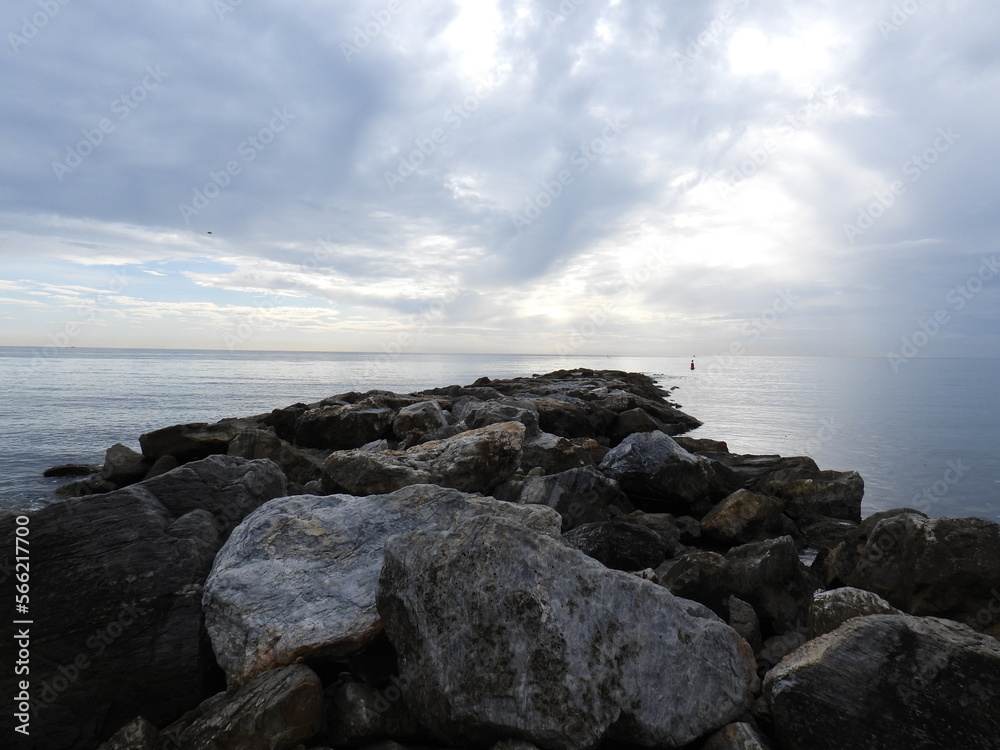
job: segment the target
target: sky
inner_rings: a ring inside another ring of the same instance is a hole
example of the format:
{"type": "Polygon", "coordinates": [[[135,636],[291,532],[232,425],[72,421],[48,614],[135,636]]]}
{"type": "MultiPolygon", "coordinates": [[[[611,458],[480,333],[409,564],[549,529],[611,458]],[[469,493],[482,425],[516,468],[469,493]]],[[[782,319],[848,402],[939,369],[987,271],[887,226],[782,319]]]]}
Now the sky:
{"type": "Polygon", "coordinates": [[[1000,356],[1000,266],[997,255],[1000,142],[1000,5],[992,0],[717,0],[402,0],[276,1],[178,0],[126,4],[104,0],[8,0],[0,11],[0,145],[0,346],[659,355],[732,354],[866,356],[894,358],[1000,356]]]}

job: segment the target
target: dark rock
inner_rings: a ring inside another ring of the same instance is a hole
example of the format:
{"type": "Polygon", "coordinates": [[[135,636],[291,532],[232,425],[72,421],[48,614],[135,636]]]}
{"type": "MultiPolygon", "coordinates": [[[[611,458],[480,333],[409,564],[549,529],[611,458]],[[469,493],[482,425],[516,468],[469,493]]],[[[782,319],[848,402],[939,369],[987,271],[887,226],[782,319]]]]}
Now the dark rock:
{"type": "Polygon", "coordinates": [[[395,414],[392,409],[382,406],[365,408],[362,402],[355,405],[317,406],[301,414],[296,423],[295,430],[295,444],[301,447],[329,450],[345,450],[359,447],[374,440],[389,436],[395,414]]]}
{"type": "Polygon", "coordinates": [[[546,474],[553,474],[580,467],[595,466],[602,460],[607,451],[591,438],[565,438],[549,433],[541,433],[524,443],[521,464],[526,469],[538,467],[546,474]]]}
{"type": "Polygon", "coordinates": [[[898,510],[874,515],[863,521],[855,534],[830,553],[826,561],[829,580],[872,591],[899,609],[914,615],[937,615],[968,622],[993,596],[993,591],[1000,587],[1000,524],[977,518],[928,518],[918,511],[898,510]]]}
{"type": "Polygon", "coordinates": [[[485,401],[463,400],[456,401],[451,412],[457,420],[465,423],[468,429],[477,429],[488,425],[509,422],[521,422],[525,427],[525,440],[537,437],[540,431],[538,424],[538,414],[532,402],[524,401],[513,401],[507,400],[485,401]]]}
{"type": "Polygon", "coordinates": [[[751,706],[756,677],[749,647],[726,624],[689,614],[667,590],[640,578],[605,567],[558,541],[513,524],[487,518],[468,520],[445,531],[418,531],[394,536],[387,544],[377,603],[389,637],[400,655],[400,680],[407,703],[436,737],[451,743],[487,744],[515,736],[551,750],[594,747],[602,738],[649,747],[683,745],[735,719],[751,706]]]}
{"type": "Polygon", "coordinates": [[[798,531],[796,535],[801,541],[804,546],[819,550],[829,550],[835,548],[848,538],[852,536],[860,524],[856,522],[822,516],[811,515],[800,518],[795,521],[798,531]]]}
{"type": "MultiPolygon", "coordinates": [[[[272,463],[215,457],[174,470],[184,478],[174,485],[169,474],[116,491],[79,500],[57,501],[29,514],[31,534],[31,677],[35,710],[31,738],[37,746],[53,750],[89,750],[139,714],[157,726],[166,724],[216,690],[217,668],[202,627],[201,589],[222,540],[219,520],[206,509],[196,507],[199,498],[223,498],[235,508],[259,505],[284,489],[284,477],[272,463]]],[[[0,517],[0,537],[5,549],[14,550],[14,516],[0,517]]],[[[2,588],[3,597],[12,596],[13,577],[2,588]]]]}
{"type": "Polygon", "coordinates": [[[727,725],[711,735],[701,747],[700,750],[773,750],[773,746],[756,727],[746,722],[738,722],[727,725]]]}
{"type": "Polygon", "coordinates": [[[896,615],[875,615],[848,620],[840,629],[809,642],[769,672],[763,688],[771,709],[775,734],[782,748],[789,750],[870,750],[874,748],[962,748],[966,750],[995,750],[1000,731],[1000,642],[947,620],[896,615]]]}
{"type": "Polygon", "coordinates": [[[761,649],[762,643],[759,621],[753,608],[750,604],[734,596],[730,596],[725,603],[728,612],[727,623],[747,641],[755,653],[761,649]]]}
{"type": "Polygon", "coordinates": [[[866,590],[850,587],[844,587],[814,594],[809,612],[807,636],[811,639],[834,631],[851,618],[877,614],[903,614],[879,596],[866,590]]]}
{"type": "Polygon", "coordinates": [[[375,606],[376,586],[386,540],[395,534],[420,528],[448,528],[467,517],[484,514],[506,516],[557,536],[561,525],[558,513],[544,506],[511,504],[430,485],[413,485],[389,494],[357,497],[347,495],[287,497],[270,503],[246,519],[218,554],[204,593],[206,622],[216,656],[231,683],[239,683],[259,672],[306,658],[317,659],[349,656],[372,643],[383,627],[375,606]]]}
{"type": "Polygon", "coordinates": [[[729,453],[729,449],[726,441],[704,438],[696,438],[684,435],[679,435],[674,438],[676,442],[691,453],[706,453],[710,454],[721,453],[729,453]]]}
{"type": "Polygon", "coordinates": [[[612,446],[617,445],[628,436],[634,433],[644,433],[656,431],[664,432],[664,425],[653,418],[643,410],[639,408],[634,408],[619,413],[606,431],[612,446]]]}
{"type": "Polygon", "coordinates": [[[48,468],[43,473],[43,477],[56,478],[80,476],[85,476],[98,473],[102,467],[88,464],[65,464],[48,468]]]}
{"type": "Polygon", "coordinates": [[[601,418],[585,406],[586,402],[576,399],[539,397],[531,400],[538,414],[538,424],[542,431],[568,438],[592,438],[603,432],[601,418]]]}
{"type": "Polygon", "coordinates": [[[661,583],[677,596],[702,603],[724,619],[728,613],[728,602],[732,592],[729,564],[725,557],[719,553],[707,551],[694,551],[680,556],[661,576],[661,583]]]}
{"type": "Polygon", "coordinates": [[[250,459],[269,459],[278,464],[292,483],[303,484],[321,477],[323,460],[317,452],[295,447],[269,430],[256,428],[246,428],[239,433],[230,444],[227,453],[231,456],[238,456],[250,459]]]}
{"type": "Polygon", "coordinates": [[[140,716],[120,729],[106,742],[99,745],[98,750],[162,750],[162,739],[156,727],[140,716]]]}
{"type": "Polygon", "coordinates": [[[363,683],[349,682],[338,685],[331,691],[328,714],[328,723],[330,727],[330,738],[333,744],[339,746],[358,747],[389,739],[408,741],[419,739],[422,732],[418,721],[403,700],[398,678],[394,678],[386,687],[379,689],[363,683]]]}
{"type": "Polygon", "coordinates": [[[800,629],[793,629],[766,639],[757,653],[758,673],[763,677],[783,659],[807,642],[808,638],[804,630],[800,629]]]}
{"type": "Polygon", "coordinates": [[[566,531],[584,523],[610,520],[610,505],[625,509],[630,505],[627,498],[615,482],[592,467],[580,467],[557,473],[541,476],[530,476],[520,480],[511,480],[497,487],[493,494],[497,499],[510,502],[542,504],[554,508],[562,518],[562,529],[566,531]]]}
{"type": "Polygon", "coordinates": [[[725,557],[728,567],[730,592],[754,606],[764,632],[781,633],[804,625],[815,587],[799,558],[794,540],[789,535],[774,539],[746,544],[729,550],[725,557]]]}
{"type": "Polygon", "coordinates": [[[295,427],[299,417],[309,409],[308,404],[298,403],[287,407],[274,410],[260,421],[262,425],[272,427],[279,438],[290,443],[295,443],[295,427]]]}
{"type": "Polygon", "coordinates": [[[178,467],[178,463],[177,459],[169,455],[164,455],[156,459],[150,467],[146,475],[145,479],[149,479],[166,473],[178,467]]]}
{"type": "Polygon", "coordinates": [[[821,515],[856,522],[861,520],[860,508],[864,492],[864,483],[858,472],[814,471],[803,469],[784,469],[770,473],[753,485],[754,491],[779,498],[783,503],[783,511],[794,520],[806,516],[821,515]]]}
{"type": "Polygon", "coordinates": [[[192,423],[175,425],[143,434],[139,438],[142,454],[153,459],[168,455],[175,457],[179,464],[205,458],[211,455],[227,453],[229,445],[242,429],[253,425],[249,420],[231,419],[212,424],[204,423],[192,423]]]}
{"type": "Polygon", "coordinates": [[[648,513],[641,511],[633,511],[624,515],[618,516],[616,520],[637,524],[657,532],[666,544],[666,557],[674,557],[681,548],[680,533],[676,520],[671,514],[661,513],[648,513]]]}
{"type": "Polygon", "coordinates": [[[167,747],[178,747],[187,750],[291,750],[319,733],[324,725],[323,689],[320,680],[306,665],[296,664],[260,674],[239,688],[212,697],[162,732],[167,747]]]}
{"type": "Polygon", "coordinates": [[[795,525],[782,513],[782,503],[774,498],[740,489],[719,502],[701,521],[701,529],[706,536],[726,544],[732,545],[761,540],[776,536],[797,532],[795,525]]]}
{"type": "Polygon", "coordinates": [[[670,436],[658,431],[646,433],[636,433],[629,436],[606,454],[599,467],[602,472],[615,479],[637,507],[647,510],[664,510],[684,513],[694,511],[695,515],[703,515],[716,502],[739,487],[733,486],[720,486],[720,479],[713,462],[682,449],[670,436]]]}
{"type": "Polygon", "coordinates": [[[408,485],[430,483],[465,491],[487,493],[511,476],[519,464],[525,429],[521,422],[505,422],[467,431],[446,440],[421,444],[406,450],[375,453],[359,450],[334,452],[325,461],[323,471],[323,487],[326,492],[345,491],[356,496],[390,492],[408,485]]]}
{"type": "Polygon", "coordinates": [[[659,566],[666,557],[667,545],[658,533],[641,525],[620,521],[601,522],[582,524],[563,534],[563,538],[569,545],[600,562],[610,568],[625,571],[636,571],[659,566]]]}
{"type": "Polygon", "coordinates": [[[98,476],[93,476],[85,479],[72,482],[60,486],[54,490],[56,497],[67,499],[76,498],[110,492],[118,489],[117,485],[98,476]]]}
{"type": "Polygon", "coordinates": [[[712,451],[700,450],[700,454],[717,462],[725,465],[737,475],[745,488],[753,489],[757,481],[779,470],[792,469],[818,473],[820,471],[814,460],[808,457],[784,457],[777,455],[762,455],[732,454],[727,451],[712,451]]]}
{"type": "Polygon", "coordinates": [[[123,444],[118,443],[108,448],[100,473],[100,477],[118,487],[129,485],[144,479],[153,461],[134,451],[123,444]]]}

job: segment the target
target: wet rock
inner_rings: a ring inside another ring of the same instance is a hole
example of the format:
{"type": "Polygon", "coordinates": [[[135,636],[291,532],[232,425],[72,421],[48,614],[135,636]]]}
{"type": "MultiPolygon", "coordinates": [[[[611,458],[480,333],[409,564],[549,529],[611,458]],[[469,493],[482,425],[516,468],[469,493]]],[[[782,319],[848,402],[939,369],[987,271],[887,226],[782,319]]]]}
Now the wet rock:
{"type": "Polygon", "coordinates": [[[498,500],[527,504],[531,503],[546,505],[556,510],[562,518],[563,532],[582,524],[610,520],[612,505],[623,509],[631,506],[616,482],[590,466],[570,469],[566,471],[542,476],[531,476],[518,480],[511,480],[497,487],[493,494],[498,500]]]}
{"type": "Polygon", "coordinates": [[[337,658],[357,652],[373,641],[383,627],[375,607],[375,592],[386,540],[393,535],[419,528],[449,528],[463,518],[484,514],[506,517],[557,536],[562,522],[556,512],[544,506],[511,504],[430,485],[413,485],[389,494],[357,497],[347,495],[287,497],[270,503],[246,519],[218,554],[204,593],[206,623],[216,656],[231,682],[240,683],[256,673],[305,658],[337,658]]]}
{"type": "Polygon", "coordinates": [[[935,618],[919,618],[902,615],[876,615],[851,619],[837,630],[809,642],[779,664],[767,676],[764,687],[780,746],[789,750],[862,750],[913,747],[994,750],[1000,733],[1000,715],[995,708],[1000,700],[1000,642],[958,624],[935,618]]]}
{"type": "Polygon", "coordinates": [[[641,525],[616,520],[602,522],[582,524],[563,534],[563,538],[566,543],[610,568],[625,571],[635,571],[658,567],[666,557],[667,545],[658,533],[641,525]]]}
{"type": "Polygon", "coordinates": [[[445,440],[425,443],[403,451],[372,452],[355,450],[334,452],[325,460],[323,472],[324,491],[364,495],[389,492],[411,484],[433,483],[465,491],[487,493],[511,476],[519,464],[525,429],[521,422],[505,422],[467,431],[445,440]]]}
{"type": "Polygon", "coordinates": [[[100,477],[118,487],[122,487],[143,480],[152,464],[151,460],[120,443],[118,443],[107,449],[103,465],[100,472],[100,477]]]}
{"type": "Polygon", "coordinates": [[[320,679],[306,665],[296,664],[260,674],[238,689],[213,696],[162,732],[166,745],[191,750],[291,750],[319,733],[324,724],[323,691],[320,679]]]}
{"type": "Polygon", "coordinates": [[[118,489],[117,485],[98,476],[93,476],[85,479],[69,483],[62,485],[55,489],[54,493],[57,497],[65,499],[76,498],[110,492],[118,489]]]}
{"type": "Polygon", "coordinates": [[[728,444],[724,441],[705,438],[695,438],[684,435],[679,435],[674,437],[676,442],[691,453],[705,453],[709,454],[722,453],[729,453],[728,444]]]}
{"type": "Polygon", "coordinates": [[[814,594],[808,617],[808,637],[812,639],[835,630],[848,620],[855,617],[879,614],[904,614],[880,597],[871,592],[851,587],[844,587],[814,594]]]}
{"type": "Polygon", "coordinates": [[[388,634],[400,655],[400,677],[404,698],[435,736],[452,743],[488,743],[515,736],[551,750],[591,748],[603,738],[646,747],[682,745],[726,724],[751,707],[755,678],[749,646],[724,623],[691,615],[667,590],[637,577],[609,569],[556,540],[493,518],[473,519],[441,532],[421,531],[397,535],[388,542],[377,602],[388,634]]]}
{"type": "Polygon", "coordinates": [[[43,477],[56,478],[80,476],[86,476],[98,473],[102,467],[88,464],[63,464],[46,469],[43,473],[43,477]]]}

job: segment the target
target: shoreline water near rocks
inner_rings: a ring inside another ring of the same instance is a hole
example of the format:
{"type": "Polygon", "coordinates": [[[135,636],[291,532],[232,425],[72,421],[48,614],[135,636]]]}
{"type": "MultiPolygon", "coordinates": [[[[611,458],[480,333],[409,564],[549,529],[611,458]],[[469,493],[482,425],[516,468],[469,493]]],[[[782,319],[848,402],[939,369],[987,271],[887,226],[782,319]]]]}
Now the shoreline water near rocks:
{"type": "MultiPolygon", "coordinates": [[[[15,745],[66,750],[405,748],[682,748],[696,750],[928,747],[999,748],[1000,738],[1000,525],[981,519],[930,518],[915,509],[896,509],[861,518],[864,481],[854,472],[823,471],[811,458],[732,454],[724,442],[684,436],[701,422],[685,413],[645,374],[573,370],[402,394],[379,391],[347,393],[250,417],[166,427],[140,436],[141,452],[112,445],[101,467],[67,467],[58,474],[91,473],[60,488],[61,499],[35,512],[0,516],[5,556],[30,529],[30,626],[28,708],[4,733],[15,745]]],[[[0,684],[17,706],[21,677],[8,670],[0,684]]],[[[18,581],[7,558],[1,596],[12,601],[18,581]]]]}

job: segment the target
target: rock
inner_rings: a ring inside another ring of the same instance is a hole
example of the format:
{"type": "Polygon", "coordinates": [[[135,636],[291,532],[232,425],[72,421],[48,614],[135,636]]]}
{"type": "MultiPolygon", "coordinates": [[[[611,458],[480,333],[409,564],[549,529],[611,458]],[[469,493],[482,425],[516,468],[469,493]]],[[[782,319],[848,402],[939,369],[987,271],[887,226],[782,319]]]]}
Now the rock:
{"type": "Polygon", "coordinates": [[[808,457],[784,457],[777,455],[760,455],[732,454],[727,450],[721,451],[699,451],[700,454],[726,466],[737,475],[745,488],[753,489],[756,482],[777,471],[787,469],[794,469],[817,473],[820,471],[814,460],[808,457]]]}
{"type": "Polygon", "coordinates": [[[646,513],[642,511],[633,511],[624,515],[618,516],[616,520],[637,524],[657,532],[663,540],[666,546],[665,552],[667,557],[674,557],[681,548],[680,539],[680,532],[675,519],[671,514],[661,513],[646,513]]]}
{"type": "Polygon", "coordinates": [[[681,556],[671,565],[663,570],[660,579],[661,584],[677,596],[699,602],[708,607],[719,616],[725,618],[728,614],[728,601],[732,593],[729,564],[724,556],[716,552],[704,551],[694,551],[681,556]]]}
{"type": "Polygon", "coordinates": [[[752,606],[746,602],[734,596],[730,596],[726,602],[728,613],[727,623],[747,641],[755,653],[761,649],[762,639],[758,618],[752,606]]]}
{"type": "Polygon", "coordinates": [[[148,479],[164,474],[178,467],[178,462],[173,456],[165,455],[156,459],[150,467],[145,478],[148,479]]]}
{"type": "Polygon", "coordinates": [[[453,415],[456,419],[465,423],[469,429],[475,429],[489,425],[508,422],[521,422],[525,427],[525,439],[535,438],[539,434],[538,415],[532,402],[503,400],[488,401],[460,400],[455,403],[452,410],[453,415]]]}
{"type": "Polygon", "coordinates": [[[99,745],[98,750],[162,750],[162,740],[159,732],[156,727],[140,716],[120,729],[106,742],[99,745]]]}
{"type": "Polygon", "coordinates": [[[308,666],[297,664],[260,674],[235,690],[213,696],[162,732],[166,745],[191,750],[290,750],[318,734],[324,725],[323,689],[319,678],[308,666]]]}
{"type": "Polygon", "coordinates": [[[734,545],[761,540],[797,531],[795,525],[782,514],[782,503],[774,498],[740,489],[727,497],[711,509],[701,521],[701,529],[706,536],[726,544],[734,545]]]}
{"type": "Polygon", "coordinates": [[[712,462],[688,452],[679,446],[672,438],[660,431],[636,433],[627,437],[616,447],[610,450],[599,465],[600,470],[617,481],[636,506],[645,509],[656,509],[685,512],[696,511],[696,515],[704,515],[714,502],[723,498],[737,487],[722,489],[712,462]]]}
{"type": "Polygon", "coordinates": [[[295,430],[295,444],[300,447],[330,450],[343,450],[357,448],[369,442],[389,436],[395,415],[393,410],[384,406],[365,407],[363,401],[355,405],[342,405],[320,406],[305,411],[296,421],[295,430]]]}
{"type": "Polygon", "coordinates": [[[467,431],[446,440],[422,444],[406,450],[375,453],[364,451],[340,451],[332,453],[324,464],[323,487],[326,492],[343,491],[356,495],[364,495],[389,492],[411,484],[433,483],[465,491],[487,493],[510,476],[518,466],[525,429],[520,422],[505,422],[467,431]]]}
{"type": "MultiPolygon", "coordinates": [[[[217,667],[207,646],[200,603],[202,586],[222,541],[221,528],[238,521],[235,509],[259,505],[272,497],[264,490],[283,491],[285,479],[274,464],[218,456],[174,470],[183,480],[173,484],[170,474],[84,500],[57,501],[29,514],[31,563],[31,677],[35,715],[30,734],[37,747],[60,749],[92,748],[139,714],[160,727],[216,691],[217,667]],[[202,498],[225,500],[232,508],[216,508],[220,517],[196,505],[202,498]]],[[[13,551],[14,517],[0,517],[0,544],[13,551]]],[[[3,585],[3,595],[13,597],[13,576],[3,585]]]]}
{"type": "Polygon", "coordinates": [[[811,515],[797,519],[795,523],[798,529],[797,537],[801,539],[802,545],[818,550],[829,550],[835,548],[853,534],[857,530],[859,523],[855,522],[823,516],[811,515]]]}
{"type": "Polygon", "coordinates": [[[773,539],[750,543],[733,548],[727,552],[725,558],[728,566],[730,591],[736,596],[752,605],[760,621],[763,633],[781,633],[804,625],[815,586],[799,558],[794,540],[787,535],[773,539]]]}
{"type": "Polygon", "coordinates": [[[394,419],[392,425],[393,434],[399,439],[405,438],[411,430],[416,430],[421,434],[431,433],[435,430],[448,426],[449,422],[439,402],[433,400],[420,402],[401,408],[394,419]]]}
{"type": "Polygon", "coordinates": [[[279,465],[291,482],[303,484],[321,477],[323,460],[319,455],[295,447],[269,430],[256,428],[245,428],[230,443],[227,454],[231,456],[238,456],[250,459],[269,459],[279,465]]]}
{"type": "Polygon", "coordinates": [[[595,440],[588,438],[579,438],[569,439],[549,433],[542,433],[527,441],[523,444],[522,466],[528,469],[538,467],[546,474],[554,474],[574,468],[586,466],[594,466],[602,460],[606,452],[595,440]]]}
{"type": "Polygon", "coordinates": [[[205,458],[211,455],[227,453],[230,442],[238,435],[241,430],[252,425],[248,420],[230,419],[211,424],[205,423],[192,423],[175,425],[140,435],[139,441],[143,455],[155,459],[167,455],[173,456],[179,464],[205,458]]]}
{"type": "Polygon", "coordinates": [[[1000,732],[1000,642],[958,624],[935,618],[919,618],[902,615],[875,615],[851,619],[837,630],[807,643],[768,673],[763,688],[771,709],[775,734],[782,748],[789,750],[870,750],[874,748],[962,748],[966,750],[995,750],[1000,732]]]}
{"type": "Polygon", "coordinates": [[[678,435],[674,437],[675,441],[685,449],[692,453],[707,453],[711,454],[720,453],[729,454],[728,444],[724,441],[705,438],[696,438],[678,435]]]}
{"type": "Polygon", "coordinates": [[[337,495],[327,497],[299,496],[273,501],[246,519],[218,554],[204,593],[206,624],[218,662],[232,683],[241,683],[254,674],[305,658],[343,657],[366,647],[383,628],[374,601],[385,541],[393,535],[418,528],[449,528],[464,518],[484,514],[509,518],[557,536],[562,522],[556,512],[547,507],[506,503],[431,485],[413,485],[389,494],[364,497],[337,495]]]}
{"type": "Polygon", "coordinates": [[[553,508],[562,516],[562,530],[566,531],[580,524],[610,520],[610,507],[628,508],[630,504],[616,482],[590,466],[570,469],[566,471],[542,476],[530,476],[520,480],[511,480],[497,487],[493,494],[499,500],[527,504],[542,504],[553,508]]]}
{"type": "Polygon", "coordinates": [[[815,471],[801,469],[783,469],[771,473],[756,482],[753,487],[754,491],[779,498],[783,503],[783,511],[793,519],[814,515],[821,515],[856,522],[861,520],[861,504],[864,492],[864,481],[857,472],[815,471]]]}
{"type": "Polygon", "coordinates": [[[638,571],[659,566],[666,557],[666,544],[658,533],[641,525],[620,521],[601,522],[582,524],[563,534],[564,541],[572,547],[595,559],[610,568],[625,571],[638,571]]]}
{"type": "Polygon", "coordinates": [[[300,416],[311,408],[307,404],[298,403],[281,409],[275,409],[260,421],[262,425],[272,427],[279,438],[290,443],[295,443],[295,426],[300,416]]]}
{"type": "Polygon", "coordinates": [[[700,750],[773,750],[773,746],[752,724],[745,722],[735,722],[724,727],[711,735],[701,747],[700,750]]]}
{"type": "Polygon", "coordinates": [[[110,492],[118,489],[117,485],[98,476],[94,476],[79,481],[67,483],[56,488],[54,492],[57,497],[67,499],[99,494],[110,492]]]}
{"type": "Polygon", "coordinates": [[[780,634],[769,637],[762,644],[757,654],[758,674],[763,677],[776,665],[789,654],[793,652],[808,641],[807,637],[804,631],[800,629],[793,629],[780,634]]]}
{"type": "Polygon", "coordinates": [[[48,468],[43,473],[43,477],[56,478],[80,476],[85,476],[98,473],[102,467],[88,464],[65,464],[48,468]]]}
{"type": "Polygon", "coordinates": [[[1000,587],[1000,524],[977,518],[928,518],[918,511],[898,510],[872,515],[862,523],[855,534],[830,553],[827,559],[828,579],[871,591],[886,599],[892,606],[914,615],[937,615],[968,622],[991,598],[993,590],[1000,587]]]}
{"type": "Polygon", "coordinates": [[[634,408],[619,413],[607,430],[607,434],[612,446],[618,445],[624,439],[633,433],[658,431],[665,432],[664,426],[640,408],[634,408]]]}
{"type": "Polygon", "coordinates": [[[551,398],[539,397],[530,400],[538,414],[538,423],[540,430],[566,438],[593,438],[604,432],[598,430],[602,420],[596,415],[592,415],[582,400],[563,398],[551,398]]]}
{"type": "Polygon", "coordinates": [[[880,597],[871,592],[851,587],[844,587],[814,594],[808,617],[809,626],[807,634],[810,639],[826,634],[835,630],[848,620],[855,617],[879,614],[904,614],[880,597]]]}
{"type": "Polygon", "coordinates": [[[104,463],[99,476],[117,487],[122,487],[143,480],[153,462],[121,443],[117,443],[109,448],[106,452],[104,463]]]}
{"type": "Polygon", "coordinates": [[[338,685],[332,690],[329,702],[328,721],[330,728],[330,739],[334,745],[341,746],[359,747],[390,738],[403,741],[418,739],[421,734],[420,724],[402,699],[398,678],[394,678],[391,684],[380,690],[364,683],[350,682],[338,685]]]}
{"type": "Polygon", "coordinates": [[[515,736],[549,750],[591,748],[603,739],[647,747],[683,745],[733,720],[751,706],[756,679],[750,647],[725,624],[691,615],[667,590],[630,574],[610,570],[554,539],[494,518],[472,519],[442,531],[416,531],[389,539],[379,585],[378,604],[389,637],[399,653],[400,679],[405,699],[433,735],[449,743],[488,743],[515,736]]]}

